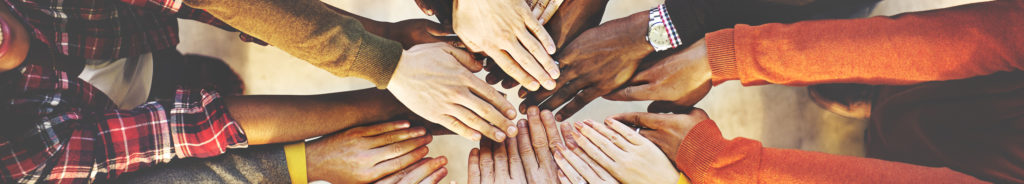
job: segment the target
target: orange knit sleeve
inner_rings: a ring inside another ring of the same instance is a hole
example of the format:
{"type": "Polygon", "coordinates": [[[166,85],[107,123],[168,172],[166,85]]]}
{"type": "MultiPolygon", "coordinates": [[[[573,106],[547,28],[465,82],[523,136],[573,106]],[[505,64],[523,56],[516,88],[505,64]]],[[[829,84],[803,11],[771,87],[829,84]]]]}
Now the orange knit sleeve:
{"type": "Polygon", "coordinates": [[[727,80],[739,80],[745,85],[775,84],[794,85],[808,85],[830,83],[851,83],[901,85],[932,81],[953,80],[991,74],[996,72],[1024,70],[1024,0],[999,0],[930,11],[910,13],[889,17],[878,17],[858,19],[804,21],[791,24],[766,24],[758,26],[738,25],[734,28],[708,33],[706,37],[709,60],[712,67],[713,81],[717,84],[727,80]]]}
{"type": "Polygon", "coordinates": [[[897,162],[858,157],[834,155],[816,152],[784,149],[765,148],[757,141],[744,138],[729,140],[724,139],[714,121],[708,120],[697,124],[686,136],[679,147],[676,157],[676,167],[687,175],[692,183],[986,183],[973,177],[945,168],[927,167],[897,162]]]}

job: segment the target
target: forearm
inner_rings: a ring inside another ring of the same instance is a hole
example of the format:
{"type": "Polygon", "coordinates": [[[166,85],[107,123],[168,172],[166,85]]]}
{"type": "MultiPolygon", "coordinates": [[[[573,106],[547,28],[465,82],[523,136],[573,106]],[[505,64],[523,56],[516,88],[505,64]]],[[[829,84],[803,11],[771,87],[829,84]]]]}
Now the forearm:
{"type": "Polygon", "coordinates": [[[686,136],[679,148],[675,159],[677,169],[686,173],[687,177],[695,183],[717,182],[722,183],[986,183],[971,176],[945,168],[926,167],[897,162],[858,157],[834,155],[808,151],[765,148],[757,141],[741,138],[730,140],[724,139],[713,121],[708,120],[698,124],[686,136]]]}
{"type": "Polygon", "coordinates": [[[251,145],[278,143],[296,141],[333,132],[357,125],[388,120],[398,116],[408,114],[408,110],[388,92],[374,89],[365,89],[356,91],[310,96],[248,96],[226,97],[225,102],[232,116],[242,127],[251,145]]]}
{"type": "Polygon", "coordinates": [[[994,1],[925,12],[910,13],[892,17],[878,17],[862,19],[807,21],[790,24],[767,24],[759,26],[739,25],[735,28],[709,33],[707,39],[708,54],[715,84],[728,80],[739,79],[746,85],[756,85],[769,83],[788,85],[807,85],[831,83],[854,83],[880,85],[903,85],[923,82],[960,79],[1006,71],[1024,70],[1024,36],[1014,30],[1024,25],[1024,1],[994,1]]]}
{"type": "Polygon", "coordinates": [[[358,20],[336,13],[318,0],[271,0],[249,1],[214,0],[186,0],[186,4],[194,8],[203,9],[233,27],[279,48],[295,56],[341,77],[353,76],[369,80],[381,88],[386,87],[397,64],[403,50],[401,44],[367,32],[358,20]]]}

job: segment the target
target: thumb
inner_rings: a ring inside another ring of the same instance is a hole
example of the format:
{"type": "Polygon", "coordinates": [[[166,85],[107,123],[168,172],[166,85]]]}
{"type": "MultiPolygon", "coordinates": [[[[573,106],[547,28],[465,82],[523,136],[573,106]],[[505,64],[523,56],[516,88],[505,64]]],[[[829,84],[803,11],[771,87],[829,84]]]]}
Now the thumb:
{"type": "Polygon", "coordinates": [[[430,16],[434,15],[433,8],[427,3],[423,1],[425,0],[415,0],[415,2],[424,14],[430,16]]]}
{"type": "Polygon", "coordinates": [[[474,58],[470,53],[463,50],[452,47],[451,45],[443,44],[442,48],[448,53],[456,59],[460,63],[468,69],[473,72],[478,72],[482,70],[483,66],[481,62],[474,59],[474,58]]]}
{"type": "Polygon", "coordinates": [[[657,130],[665,126],[662,121],[655,121],[651,116],[657,115],[657,114],[642,112],[629,112],[627,113],[623,113],[614,115],[608,118],[610,118],[626,124],[630,124],[635,126],[644,127],[657,130]]]}
{"type": "Polygon", "coordinates": [[[652,84],[645,84],[634,86],[630,86],[610,94],[604,96],[604,98],[609,100],[616,101],[632,101],[655,100],[651,96],[652,89],[652,84]]]}

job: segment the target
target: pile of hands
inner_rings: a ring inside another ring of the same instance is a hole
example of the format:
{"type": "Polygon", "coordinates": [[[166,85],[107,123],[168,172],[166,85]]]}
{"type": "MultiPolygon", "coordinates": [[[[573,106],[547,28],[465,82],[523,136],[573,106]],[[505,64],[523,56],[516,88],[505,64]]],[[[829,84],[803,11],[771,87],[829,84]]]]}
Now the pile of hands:
{"type": "MultiPolygon", "coordinates": [[[[692,126],[708,118],[702,110],[689,108],[706,95],[711,86],[711,74],[703,39],[680,52],[670,55],[652,54],[653,48],[645,41],[647,16],[644,12],[598,25],[601,16],[586,16],[605,11],[601,0],[501,0],[497,1],[455,0],[447,5],[444,0],[415,0],[427,15],[451,16],[451,26],[423,20],[402,21],[394,24],[398,41],[408,48],[403,54],[387,87],[407,108],[426,121],[436,123],[452,133],[480,142],[480,148],[471,151],[469,183],[580,183],[584,182],[611,183],[673,183],[679,176],[667,155],[675,155],[676,148],[692,126]],[[557,123],[573,115],[597,97],[623,101],[656,100],[648,109],[653,112],[691,112],[686,114],[628,113],[611,116],[602,123],[593,122],[557,123]],[[507,89],[523,84],[517,96],[525,99],[518,109],[490,84],[500,84],[507,89]],[[484,69],[490,72],[484,81],[472,74],[484,69]],[[520,112],[528,114],[525,120],[513,121],[520,112]],[[646,128],[636,131],[623,123],[646,128]],[[556,109],[564,105],[558,112],[538,109],[556,109]],[[457,39],[448,36],[458,33],[457,39]]],[[[431,135],[422,123],[390,122],[345,130],[312,143],[306,153],[331,156],[308,160],[309,164],[340,169],[325,169],[323,173],[310,173],[310,178],[361,183],[435,183],[447,174],[445,157],[425,158],[431,135]],[[358,168],[355,173],[338,174],[342,168],[358,168]]]]}

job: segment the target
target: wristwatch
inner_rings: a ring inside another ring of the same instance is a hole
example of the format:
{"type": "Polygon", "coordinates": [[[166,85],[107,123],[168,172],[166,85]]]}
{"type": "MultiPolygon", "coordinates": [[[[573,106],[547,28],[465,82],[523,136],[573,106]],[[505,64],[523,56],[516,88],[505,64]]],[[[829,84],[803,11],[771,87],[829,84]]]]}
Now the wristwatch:
{"type": "Polygon", "coordinates": [[[648,31],[646,38],[647,40],[653,47],[656,52],[667,50],[678,47],[681,43],[681,39],[676,30],[665,8],[664,3],[650,10],[649,14],[648,31]]]}

